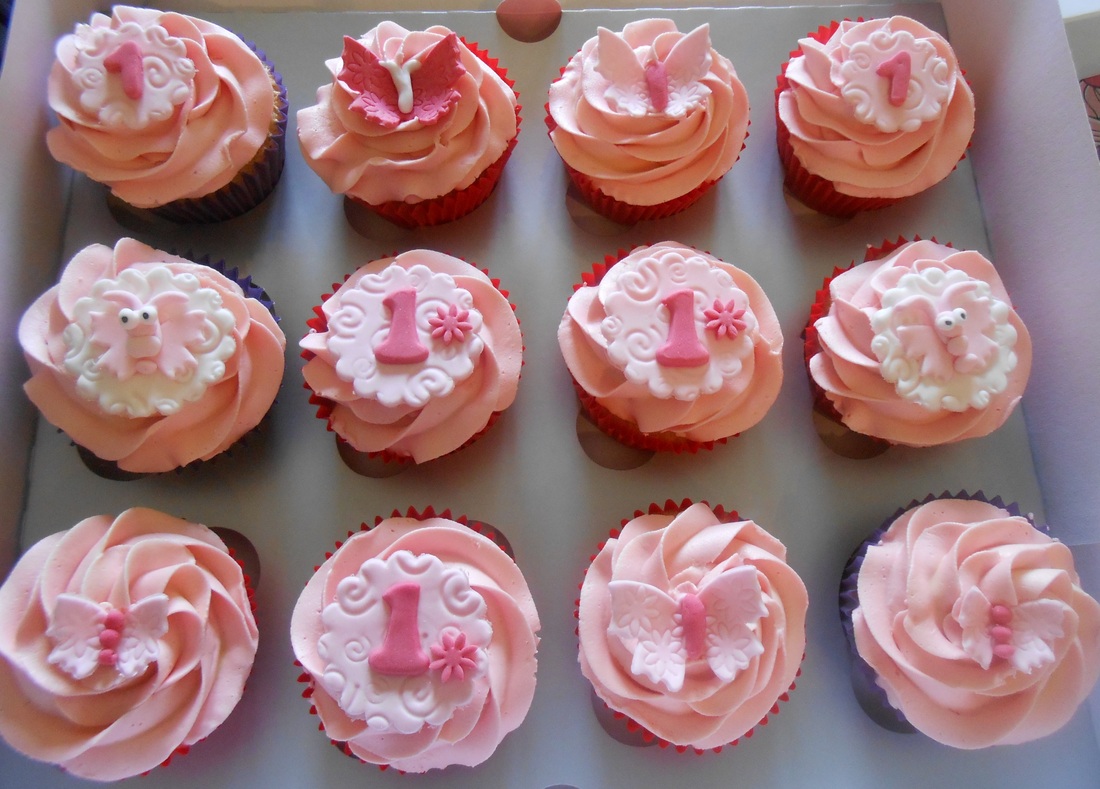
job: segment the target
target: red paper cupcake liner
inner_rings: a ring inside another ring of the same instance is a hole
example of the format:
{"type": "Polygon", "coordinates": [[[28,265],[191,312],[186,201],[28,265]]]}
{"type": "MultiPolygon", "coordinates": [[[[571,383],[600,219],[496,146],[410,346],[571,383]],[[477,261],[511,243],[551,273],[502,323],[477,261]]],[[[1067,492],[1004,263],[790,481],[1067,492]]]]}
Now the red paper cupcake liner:
{"type": "MultiPolygon", "coordinates": [[[[411,202],[396,200],[374,204],[349,196],[348,199],[393,223],[406,228],[429,227],[457,220],[469,214],[485,202],[496,188],[508,160],[518,141],[519,129],[522,122],[521,105],[517,104],[516,111],[517,131],[499,158],[491,164],[467,187],[456,189],[437,197],[411,202]]],[[[508,78],[506,69],[500,66],[498,59],[492,57],[475,43],[460,37],[461,42],[477,57],[498,75],[518,97],[514,81],[508,78]]]]}
{"type": "MultiPolygon", "coordinates": [[[[653,433],[645,433],[639,430],[637,425],[612,413],[598,402],[596,397],[588,393],[575,379],[571,379],[579,400],[585,412],[596,426],[602,432],[623,444],[640,450],[656,452],[693,453],[712,449],[717,445],[725,444],[730,436],[706,441],[695,441],[668,431],[653,433]]],[[[593,287],[599,284],[609,269],[631,253],[635,247],[630,250],[619,249],[615,255],[606,255],[603,261],[593,264],[591,271],[582,274],[582,281],[574,286],[574,291],[587,286],[593,287]]]]}
{"type": "MultiPolygon", "coordinates": [[[[335,435],[337,441],[341,443],[340,452],[358,453],[368,458],[380,460],[385,463],[411,467],[417,465],[411,457],[388,450],[370,451],[358,450],[332,427],[333,412],[338,403],[314,392],[307,382],[303,382],[303,386],[310,394],[308,402],[316,408],[315,417],[325,421],[327,430],[335,435]]],[[[313,316],[306,322],[309,329],[318,332],[328,331],[328,322],[322,307],[342,286],[342,283],[333,283],[330,291],[321,295],[321,304],[312,308],[313,316]]],[[[504,411],[493,411],[486,423],[461,445],[440,457],[446,457],[464,449],[477,441],[498,421],[504,411]]],[[[494,288],[507,300],[511,292],[501,287],[500,279],[491,276],[486,268],[478,268],[483,273],[489,277],[494,288]]],[[[307,362],[314,358],[316,354],[304,349],[299,355],[307,362]]],[[[514,313],[517,307],[509,301],[509,305],[514,313]]],[[[344,277],[344,283],[350,278],[349,274],[344,277]]],[[[394,252],[388,257],[396,257],[398,253],[394,252]]]]}
{"type": "Polygon", "coordinates": [[[267,139],[254,156],[229,183],[212,193],[199,198],[185,198],[145,210],[159,217],[179,224],[220,222],[240,216],[256,207],[270,195],[281,178],[285,160],[285,140],[289,107],[286,88],[281,76],[263,50],[258,49],[253,42],[245,41],[268,69],[276,96],[271,128],[267,139]]]}
{"type": "MultiPolygon", "coordinates": [[[[620,722],[626,732],[637,735],[643,744],[655,743],[662,749],[672,748],[679,753],[691,751],[700,756],[709,752],[720,753],[727,747],[735,747],[744,739],[751,739],[756,728],[768,725],[769,719],[780,713],[780,704],[790,701],[790,692],[796,689],[797,681],[802,672],[800,666],[789,688],[778,697],[766,715],[753,727],[736,739],[724,746],[719,746],[709,749],[701,749],[688,745],[676,745],[658,736],[624,713],[614,709],[601,700],[604,707],[611,711],[614,719],[620,722]]],[[[674,516],[695,504],[691,499],[686,498],[678,503],[668,498],[663,504],[651,503],[646,510],[636,510],[631,518],[622,518],[621,527],[625,527],[632,519],[647,515],[665,515],[674,516]]],[[[717,518],[725,523],[743,520],[736,510],[727,510],[721,505],[710,507],[717,518]]],[[[574,619],[579,622],[580,597],[574,599],[574,619]]],[[[608,538],[617,539],[621,533],[619,529],[611,529],[608,538]]],[[[597,553],[603,549],[607,542],[600,542],[597,547],[597,553]]],[[[596,557],[596,553],[589,556],[589,567],[596,557]]],[[[574,634],[579,637],[579,626],[574,628],[574,634]]],[[[709,502],[702,500],[700,503],[710,506],[709,502]]],[[[578,592],[583,585],[583,580],[578,586],[578,592]]]]}

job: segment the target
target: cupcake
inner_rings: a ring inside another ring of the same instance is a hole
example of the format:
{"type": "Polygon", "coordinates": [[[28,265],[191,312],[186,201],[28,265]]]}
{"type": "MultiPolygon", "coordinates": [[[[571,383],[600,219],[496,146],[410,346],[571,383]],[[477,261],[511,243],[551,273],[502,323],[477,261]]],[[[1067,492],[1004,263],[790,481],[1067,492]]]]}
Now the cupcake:
{"type": "Polygon", "coordinates": [[[491,539],[444,512],[438,516],[429,508],[422,515],[410,510],[407,517],[378,518],[374,527],[350,535],[313,574],[296,604],[291,621],[291,641],[311,702],[325,732],[343,751],[365,762],[417,773],[454,765],[477,765],[490,757],[505,736],[523,722],[534,695],[539,621],[531,593],[515,561],[491,539]]]}
{"type": "Polygon", "coordinates": [[[664,742],[701,751],[735,743],[776,712],[799,673],[806,643],[805,622],[808,600],[804,583],[786,561],[786,547],[757,524],[703,503],[666,503],[638,514],[602,545],[585,573],[578,608],[579,662],[596,695],[608,706],[664,742]]]}
{"type": "Polygon", "coordinates": [[[1095,75],[1080,80],[1082,95],[1094,143],[1097,149],[1098,155],[1100,155],[1100,75],[1095,75]]]}
{"type": "Polygon", "coordinates": [[[22,317],[17,334],[32,374],[24,390],[45,417],[91,456],[120,471],[139,474],[165,472],[212,458],[227,450],[258,425],[272,404],[283,377],[285,339],[264,293],[246,277],[238,283],[235,269],[227,273],[159,250],[125,237],[113,247],[97,244],[83,248],[63,269],[59,283],[36,300],[22,317]]]}
{"type": "Polygon", "coordinates": [[[559,344],[583,407],[598,427],[624,444],[646,450],[697,451],[758,424],[776,399],[782,382],[782,337],[777,317],[766,295],[750,275],[728,263],[672,240],[632,250],[595,267],[575,289],[558,330],[559,344]]]}
{"type": "Polygon", "coordinates": [[[776,92],[777,140],[788,192],[809,207],[823,213],[843,217],[889,205],[924,191],[945,178],[964,155],[974,129],[974,98],[951,47],[943,37],[914,20],[900,15],[884,19],[834,23],[801,40],[782,69],[776,92]]]}
{"type": "Polygon", "coordinates": [[[550,85],[546,119],[551,139],[581,195],[599,213],[621,224],[665,217],[686,209],[708,191],[734,165],[744,145],[749,123],[749,98],[730,61],[712,48],[708,24],[683,34],[670,19],[646,19],[629,23],[620,33],[601,28],[562,69],[560,78],[550,85]]]}
{"type": "Polygon", "coordinates": [[[24,554],[0,589],[0,694],[0,734],[15,749],[33,759],[55,764],[77,777],[112,782],[149,771],[211,734],[228,716],[241,697],[257,648],[257,630],[245,577],[221,540],[210,529],[148,509],[135,508],[118,515],[91,516],[65,531],[43,539],[24,554]]]}
{"type": "Polygon", "coordinates": [[[370,262],[356,271],[315,309],[309,333],[299,342],[306,362],[302,372],[319,415],[335,433],[345,459],[357,453],[381,456],[385,461],[423,463],[459,449],[481,435],[516,398],[524,349],[519,323],[505,293],[487,273],[453,256],[420,248],[370,262]]]}
{"type": "Polygon", "coordinates": [[[870,673],[879,690],[878,702],[893,709],[919,731],[945,745],[965,749],[1029,742],[1057,731],[1072,717],[1100,677],[1100,604],[1082,590],[1070,549],[1040,530],[1013,505],[962,492],[957,496],[930,497],[895,514],[858,549],[846,568],[841,587],[842,620],[859,669],[870,673]]]}
{"type": "Polygon", "coordinates": [[[341,57],[325,61],[333,80],[317,90],[317,103],[297,112],[298,137],[306,162],[334,192],[397,224],[408,227],[436,225],[463,217],[484,202],[495,188],[518,137],[520,120],[518,97],[497,60],[441,25],[422,31],[410,31],[387,20],[357,39],[345,37],[341,57]]]}
{"type": "Polygon", "coordinates": [[[929,240],[899,241],[879,249],[869,248],[865,262],[835,273],[818,293],[804,336],[804,349],[816,411],[852,431],[894,445],[933,446],[986,435],[1003,425],[1021,398],[1029,376],[1032,352],[1030,338],[991,262],[976,251],[958,250],[929,240]]]}
{"type": "Polygon", "coordinates": [[[59,121],[47,134],[47,144],[54,158],[110,188],[114,202],[178,222],[209,222],[233,218],[257,206],[274,188],[283,170],[287,113],[286,90],[278,73],[262,52],[216,24],[180,14],[130,6],[114,6],[110,17],[97,13],[59,41],[48,81],[48,100],[59,121]]]}

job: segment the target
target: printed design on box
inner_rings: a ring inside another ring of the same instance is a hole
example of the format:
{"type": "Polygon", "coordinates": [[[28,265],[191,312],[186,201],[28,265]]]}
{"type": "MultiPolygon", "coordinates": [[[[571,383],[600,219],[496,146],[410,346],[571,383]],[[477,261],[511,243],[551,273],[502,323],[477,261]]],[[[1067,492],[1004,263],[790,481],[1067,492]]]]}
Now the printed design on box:
{"type": "Polygon", "coordinates": [[[948,61],[938,54],[935,45],[929,40],[917,39],[908,31],[891,31],[883,29],[873,33],[866,39],[852,44],[843,60],[833,63],[831,77],[858,120],[886,133],[917,131],[923,123],[939,119],[945,112],[952,95],[955,76],[948,61]]]}
{"type": "Polygon", "coordinates": [[[933,261],[922,261],[882,295],[882,307],[871,316],[871,327],[875,334],[871,344],[885,380],[894,384],[899,396],[933,411],[960,411],[987,408],[993,396],[1007,390],[1009,373],[1016,367],[1018,359],[1014,351],[1018,333],[1009,321],[1011,306],[993,295],[988,283],[972,278],[961,270],[945,268],[933,261]]]}
{"type": "Polygon", "coordinates": [[[662,113],[679,119],[705,104],[711,91],[703,82],[710,70],[712,58],[709,25],[704,24],[678,40],[663,58],[660,53],[658,40],[634,49],[624,35],[601,27],[598,31],[598,59],[594,66],[595,71],[607,81],[604,98],[610,110],[638,117],[653,113],[662,113]]]}
{"type": "Polygon", "coordinates": [[[698,587],[688,581],[668,592],[646,583],[624,580],[610,581],[611,615],[608,635],[619,640],[632,656],[630,673],[666,687],[672,693],[682,690],[689,662],[704,659],[719,681],[729,683],[764,651],[756,623],[768,614],[755,566],[741,565],[724,571],[698,587]]]}
{"type": "Polygon", "coordinates": [[[414,120],[427,127],[442,121],[451,111],[461,96],[455,84],[467,72],[461,60],[461,47],[456,34],[452,32],[428,50],[405,60],[399,47],[392,58],[380,57],[354,38],[345,36],[341,70],[337,78],[356,96],[349,108],[385,129],[394,129],[404,122],[414,120]]]}
{"type": "Polygon", "coordinates": [[[127,268],[114,279],[100,279],[93,284],[90,295],[79,298],[72,308],[72,321],[62,332],[66,348],[64,367],[75,379],[76,389],[84,398],[95,401],[106,413],[136,418],[177,413],[185,403],[199,400],[208,388],[226,376],[226,363],[236,351],[235,331],[237,322],[234,312],[224,307],[221,295],[212,288],[203,287],[194,273],[173,273],[167,266],[154,266],[147,269],[127,268]]]}
{"type": "Polygon", "coordinates": [[[458,286],[451,275],[433,272],[425,265],[408,267],[391,266],[378,273],[363,276],[354,287],[340,294],[340,306],[330,318],[327,347],[336,358],[336,375],[351,384],[356,394],[391,407],[401,404],[421,408],[434,397],[443,397],[474,372],[476,363],[486,344],[480,334],[484,323],[470,292],[458,286]]]}
{"type": "Polygon", "coordinates": [[[384,559],[370,558],[362,564],[357,573],[338,581],[333,601],[322,610],[323,632],[316,647],[325,667],[319,682],[350,718],[364,720],[373,733],[415,734],[426,725],[439,726],[450,720],[456,710],[470,702],[487,681],[488,659],[486,651],[493,637],[485,600],[471,585],[468,576],[459,568],[448,566],[434,556],[401,550],[384,559]]]}
{"type": "Polygon", "coordinates": [[[690,401],[719,390],[723,384],[739,375],[746,360],[753,354],[757,320],[750,307],[748,295],[737,286],[729,273],[711,263],[701,255],[677,250],[655,249],[653,254],[630,257],[610,268],[600,283],[598,295],[606,314],[599,328],[607,342],[610,361],[632,382],[646,385],[656,398],[690,401]]]}
{"type": "Polygon", "coordinates": [[[73,83],[79,91],[81,107],[96,115],[101,123],[110,128],[142,129],[172,116],[176,109],[191,97],[196,70],[194,63],[188,58],[185,41],[170,35],[161,25],[143,26],[135,22],[126,22],[115,28],[80,24],[75,30],[76,68],[72,74],[73,83]]]}

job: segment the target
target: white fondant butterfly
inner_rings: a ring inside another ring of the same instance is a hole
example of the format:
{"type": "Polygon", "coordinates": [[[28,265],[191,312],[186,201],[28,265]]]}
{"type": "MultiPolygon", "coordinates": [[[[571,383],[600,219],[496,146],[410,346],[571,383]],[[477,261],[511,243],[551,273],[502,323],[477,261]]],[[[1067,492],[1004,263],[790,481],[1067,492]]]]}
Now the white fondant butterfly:
{"type": "Polygon", "coordinates": [[[605,94],[610,106],[639,117],[652,111],[661,112],[673,117],[682,117],[704,101],[711,91],[702,81],[709,71],[712,59],[708,25],[704,24],[687,34],[673,45],[664,60],[659,60],[651,47],[643,47],[636,52],[622,35],[601,27],[598,31],[599,60],[596,69],[610,83],[605,94]]]}
{"type": "Polygon", "coordinates": [[[611,597],[611,617],[608,634],[617,637],[632,654],[631,673],[664,685],[671,692],[678,692],[683,686],[688,661],[704,658],[716,677],[723,682],[731,682],[739,671],[747,668],[753,657],[763,653],[763,645],[751,626],[768,614],[755,567],[744,565],[722,572],[698,590],[693,584],[681,584],[670,594],[651,585],[632,581],[612,581],[608,584],[611,597]]]}
{"type": "Polygon", "coordinates": [[[99,604],[86,597],[73,594],[59,594],[45,634],[56,644],[47,659],[77,680],[87,678],[100,665],[112,666],[126,680],[140,675],[159,655],[158,639],[166,633],[169,598],[162,593],[146,597],[124,610],[114,609],[108,603],[99,604]]]}

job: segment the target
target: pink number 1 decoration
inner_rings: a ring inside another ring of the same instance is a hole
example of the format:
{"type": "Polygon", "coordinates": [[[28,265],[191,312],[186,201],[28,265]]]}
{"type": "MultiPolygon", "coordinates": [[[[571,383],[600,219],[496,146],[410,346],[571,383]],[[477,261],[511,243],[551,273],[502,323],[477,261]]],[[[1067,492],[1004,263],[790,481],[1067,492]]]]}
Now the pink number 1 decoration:
{"type": "Polygon", "coordinates": [[[900,51],[889,59],[881,63],[876,70],[876,74],[886,78],[890,81],[889,94],[889,101],[892,106],[899,107],[903,105],[907,97],[911,75],[911,57],[908,51],[900,51]]]}
{"type": "Polygon", "coordinates": [[[668,338],[664,345],[659,348],[656,356],[658,363],[667,367],[694,367],[706,364],[709,360],[709,352],[697,337],[694,315],[694,291],[687,287],[676,291],[667,296],[661,303],[670,311],[670,325],[668,338]]]}
{"type": "Polygon", "coordinates": [[[371,668],[383,674],[406,676],[418,676],[428,671],[430,660],[420,645],[418,622],[420,587],[415,581],[393,584],[383,595],[383,599],[388,606],[390,615],[383,644],[370,652],[367,662],[371,668]]]}
{"type": "Polygon", "coordinates": [[[429,350],[419,340],[415,321],[416,291],[412,288],[404,288],[388,294],[382,302],[391,312],[391,323],[388,335],[375,349],[375,356],[378,361],[387,364],[411,364],[423,362],[429,356],[429,350]]]}

